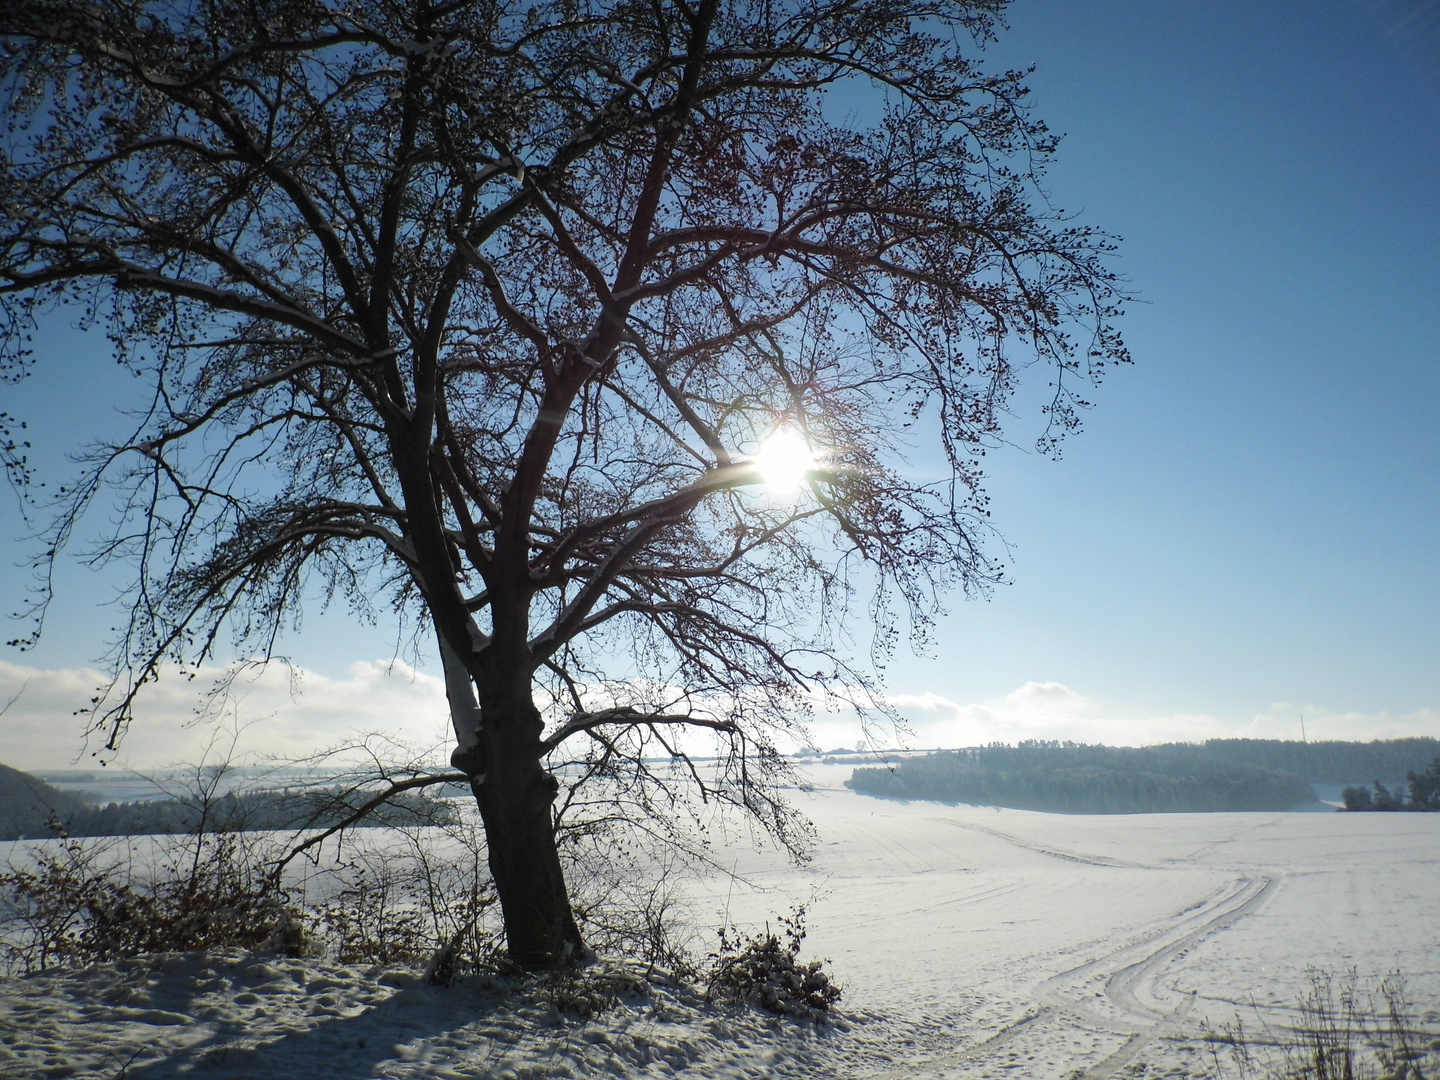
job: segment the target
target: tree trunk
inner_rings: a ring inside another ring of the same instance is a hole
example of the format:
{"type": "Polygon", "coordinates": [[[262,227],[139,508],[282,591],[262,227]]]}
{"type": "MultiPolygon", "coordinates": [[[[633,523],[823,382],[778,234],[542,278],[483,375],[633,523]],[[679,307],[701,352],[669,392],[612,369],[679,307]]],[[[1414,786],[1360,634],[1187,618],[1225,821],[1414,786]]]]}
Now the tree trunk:
{"type": "Polygon", "coordinates": [[[519,965],[532,971],[580,961],[588,955],[572,911],[556,845],[552,808],[559,782],[544,769],[539,752],[542,721],[533,703],[528,677],[517,678],[513,669],[479,686],[482,718],[477,754],[465,755],[464,762],[485,828],[490,868],[500,902],[509,955],[519,965]]]}

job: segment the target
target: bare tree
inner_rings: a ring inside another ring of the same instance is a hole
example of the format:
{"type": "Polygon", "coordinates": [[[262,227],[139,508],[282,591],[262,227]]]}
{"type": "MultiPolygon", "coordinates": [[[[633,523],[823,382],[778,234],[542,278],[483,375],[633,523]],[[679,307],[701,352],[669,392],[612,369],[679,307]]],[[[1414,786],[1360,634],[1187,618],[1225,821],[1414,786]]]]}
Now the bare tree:
{"type": "MultiPolygon", "coordinates": [[[[990,554],[978,456],[999,438],[1021,359],[1044,370],[1053,389],[1042,446],[1076,425],[1077,390],[1126,353],[1113,327],[1120,299],[1103,235],[1067,224],[1039,186],[1056,141],[1026,109],[1022,72],[985,73],[970,60],[995,29],[1004,0],[354,0],[8,0],[0,14],[5,115],[0,262],[9,374],[27,366],[24,338],[43,306],[67,297],[104,321],[122,360],[148,379],[149,407],[130,440],[92,450],[84,477],[67,491],[45,559],[53,559],[101,491],[119,492],[118,524],[91,557],[136,567],[129,614],[93,724],[114,747],[140,687],[171,663],[200,664],[231,634],[240,655],[263,657],[318,584],[367,616],[386,606],[437,634],[455,726],[455,765],[472,780],[513,958],[540,967],[583,949],[557,854],[557,828],[657,811],[685,780],[705,798],[744,806],[785,842],[802,840],[774,785],[785,773],[775,734],[798,730],[817,694],[866,697],[874,680],[846,663],[852,615],[883,653],[906,620],[923,632],[947,589],[985,590],[1002,572],[990,554]],[[799,451],[794,495],[765,488],[761,448],[771,436],[799,451]],[[599,799],[570,784],[557,808],[557,765],[608,781],[599,799]],[[912,473],[898,452],[908,430],[944,468],[912,473]],[[718,744],[719,765],[696,762],[697,732],[718,744]]],[[[22,447],[9,435],[5,461],[23,481],[22,447]]]]}

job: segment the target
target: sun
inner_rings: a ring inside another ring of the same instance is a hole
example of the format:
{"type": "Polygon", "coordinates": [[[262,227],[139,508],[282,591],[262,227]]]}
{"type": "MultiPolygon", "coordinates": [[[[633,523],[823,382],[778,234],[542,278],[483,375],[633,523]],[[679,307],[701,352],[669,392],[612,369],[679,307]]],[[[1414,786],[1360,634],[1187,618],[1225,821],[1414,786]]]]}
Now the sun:
{"type": "Polygon", "coordinates": [[[780,428],[766,440],[752,460],[770,490],[778,494],[788,494],[797,491],[808,473],[816,468],[817,463],[809,445],[799,432],[791,428],[780,428]]]}

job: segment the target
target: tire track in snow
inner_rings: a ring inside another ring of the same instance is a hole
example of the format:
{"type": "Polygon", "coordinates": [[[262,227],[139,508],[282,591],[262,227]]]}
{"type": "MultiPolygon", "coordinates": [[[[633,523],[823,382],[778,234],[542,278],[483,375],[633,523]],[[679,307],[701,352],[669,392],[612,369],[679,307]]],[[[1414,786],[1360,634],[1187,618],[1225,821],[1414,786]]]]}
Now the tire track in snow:
{"type": "Polygon", "coordinates": [[[1123,861],[1097,855],[1084,855],[1043,847],[999,829],[970,822],[952,819],[943,819],[946,824],[991,836],[1021,849],[1053,858],[1086,865],[1109,868],[1147,869],[1152,868],[1144,864],[1123,861]]]}
{"type": "Polygon", "coordinates": [[[1276,878],[1266,876],[1238,879],[1218,896],[1145,940],[1046,980],[1037,990],[1037,996],[1053,1009],[1093,1028],[1129,1036],[1121,1047],[1082,1073],[1083,1080],[1105,1080],[1146,1046],[1165,1035],[1176,1033],[1196,1001],[1193,993],[1165,992],[1159,981],[1168,967],[1191,949],[1262,906],[1275,888],[1276,878]],[[1110,1009],[1097,1009],[1094,1004],[1097,995],[1110,1009]],[[1103,988],[1097,992],[1089,989],[1103,979],[1103,988]],[[1134,1030],[1137,1020],[1143,1027],[1134,1030]]]}
{"type": "Polygon", "coordinates": [[[1083,1071],[1071,1073],[1078,1080],[1107,1080],[1148,1045],[1165,1036],[1179,1032],[1195,1001],[1193,993],[1166,993],[1159,983],[1162,976],[1183,954],[1261,907],[1275,890],[1276,878],[1270,876],[1240,877],[1162,927],[1111,952],[1045,979],[1034,990],[1034,1006],[1024,1016],[984,1041],[961,1050],[939,1053],[924,1061],[870,1075],[875,1080],[932,1075],[992,1058],[1013,1042],[1050,1041],[1045,1034],[1058,1029],[1055,1043],[1079,1029],[1100,1035],[1125,1036],[1122,1045],[1083,1071]]]}

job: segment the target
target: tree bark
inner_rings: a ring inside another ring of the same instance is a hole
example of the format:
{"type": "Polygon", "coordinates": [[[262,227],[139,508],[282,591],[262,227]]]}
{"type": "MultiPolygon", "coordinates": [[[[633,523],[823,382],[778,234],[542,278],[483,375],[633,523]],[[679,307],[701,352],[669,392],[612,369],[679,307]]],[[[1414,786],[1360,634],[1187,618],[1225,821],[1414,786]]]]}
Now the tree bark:
{"type": "Polygon", "coordinates": [[[490,869],[502,910],[509,955],[516,964],[533,971],[584,961],[589,956],[573,914],[556,844],[552,807],[560,784],[543,767],[540,744],[543,723],[532,701],[528,666],[490,664],[485,667],[510,669],[495,671],[478,685],[482,720],[476,751],[456,758],[471,778],[471,785],[485,828],[490,869]]]}

